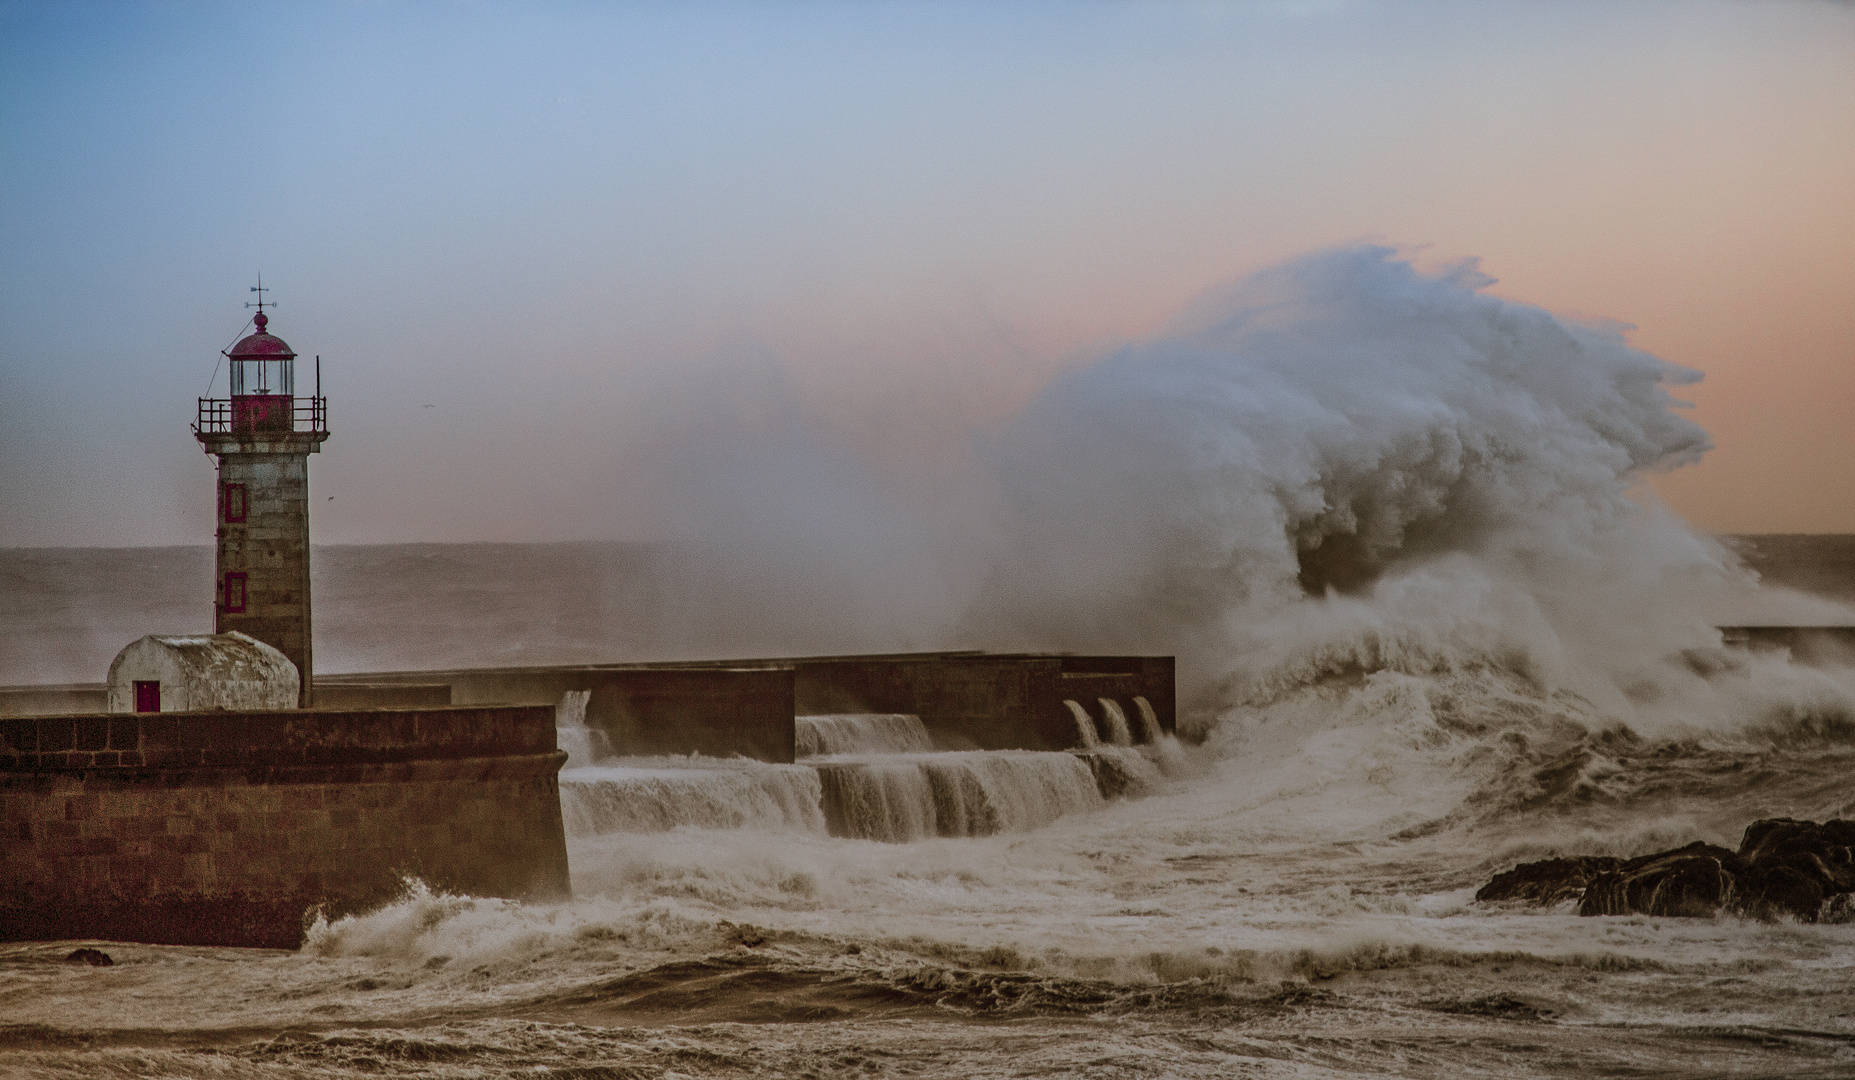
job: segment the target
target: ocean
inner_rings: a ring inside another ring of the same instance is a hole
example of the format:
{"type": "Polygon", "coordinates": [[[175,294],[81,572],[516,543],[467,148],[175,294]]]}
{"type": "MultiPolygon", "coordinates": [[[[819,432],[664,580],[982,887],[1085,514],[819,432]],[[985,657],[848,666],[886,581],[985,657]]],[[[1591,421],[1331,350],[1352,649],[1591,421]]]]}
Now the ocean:
{"type": "MultiPolygon", "coordinates": [[[[583,732],[564,731],[576,758],[561,775],[576,899],[554,906],[432,894],[417,883],[385,910],[312,928],[300,952],[104,944],[114,967],[64,965],[73,942],[0,945],[0,1071],[37,1076],[563,1076],[912,1075],[1285,1076],[1845,1076],[1855,1073],[1855,925],[1575,915],[1575,910],[1474,903],[1475,888],[1517,862],[1565,853],[1635,855],[1702,839],[1732,847],[1753,819],[1855,817],[1855,741],[1844,670],[1799,672],[1842,694],[1813,716],[1766,713],[1737,730],[1659,739],[1619,726],[1573,692],[1543,692],[1534,674],[1488,662],[1451,671],[1325,671],[1223,713],[1193,712],[1188,739],[1128,750],[1135,789],[1108,801],[1070,755],[945,752],[877,720],[851,722],[800,764],[592,759],[583,732]],[[916,819],[932,801],[898,779],[857,839],[830,835],[818,777],[847,762],[878,773],[981,775],[974,801],[991,815],[945,838],[916,819]]],[[[368,571],[426,597],[428,615],[380,665],[609,659],[624,631],[552,606],[523,576],[599,559],[601,546],[405,546],[319,554],[362,597],[368,571]],[[476,654],[442,627],[491,624],[476,654]]],[[[141,619],[183,612],[183,574],[210,575],[210,551],[5,552],[8,579],[154,582],[141,619]]],[[[108,662],[47,668],[15,621],[5,634],[11,662],[73,682],[108,662]]],[[[325,634],[365,621],[331,603],[325,634]]],[[[65,612],[89,612],[107,600],[67,594],[65,612]]],[[[324,639],[324,654],[379,647],[324,639]]],[[[609,545],[611,566],[638,553],[609,545]]]]}

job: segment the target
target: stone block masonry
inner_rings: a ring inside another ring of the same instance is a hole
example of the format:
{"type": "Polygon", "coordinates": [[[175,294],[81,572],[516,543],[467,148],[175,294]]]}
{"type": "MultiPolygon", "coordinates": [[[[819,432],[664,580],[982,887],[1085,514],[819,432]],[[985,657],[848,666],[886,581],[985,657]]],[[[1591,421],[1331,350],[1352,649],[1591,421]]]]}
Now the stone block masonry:
{"type": "Polygon", "coordinates": [[[567,860],[556,775],[566,756],[556,749],[552,708],[507,706],[386,710],[114,714],[0,719],[0,940],[99,939],[171,944],[297,947],[309,912],[319,907],[334,916],[390,901],[409,874],[442,889],[471,895],[546,900],[568,896],[567,860]]]}
{"type": "Polygon", "coordinates": [[[279,650],[295,664],[301,677],[298,705],[307,706],[313,702],[313,673],[307,454],[319,452],[327,432],[199,433],[202,448],[218,458],[220,486],[214,633],[240,631],[279,650]]]}

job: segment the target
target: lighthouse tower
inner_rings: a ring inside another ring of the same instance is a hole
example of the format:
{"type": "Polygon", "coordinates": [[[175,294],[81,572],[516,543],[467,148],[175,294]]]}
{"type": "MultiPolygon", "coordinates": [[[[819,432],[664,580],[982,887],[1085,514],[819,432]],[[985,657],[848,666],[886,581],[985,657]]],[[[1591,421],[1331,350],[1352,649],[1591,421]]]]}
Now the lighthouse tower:
{"type": "Polygon", "coordinates": [[[306,397],[295,396],[295,354],[283,340],[269,333],[262,290],[254,330],[224,354],[229,362],[229,399],[200,399],[195,434],[205,452],[218,458],[215,633],[240,631],[279,650],[295,664],[301,678],[298,707],[309,707],[312,697],[309,517],[307,459],[327,438],[326,401],[320,394],[318,361],[314,393],[306,397]]]}

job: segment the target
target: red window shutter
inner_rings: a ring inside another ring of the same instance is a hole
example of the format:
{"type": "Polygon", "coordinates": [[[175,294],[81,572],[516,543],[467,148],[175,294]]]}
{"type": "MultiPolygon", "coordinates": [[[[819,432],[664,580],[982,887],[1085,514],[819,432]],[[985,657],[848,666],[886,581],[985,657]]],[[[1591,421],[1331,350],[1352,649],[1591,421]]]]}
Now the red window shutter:
{"type": "Polygon", "coordinates": [[[135,713],[161,712],[161,683],[157,680],[137,680],[133,683],[135,713]]]}
{"type": "Polygon", "coordinates": [[[229,613],[240,613],[246,610],[246,594],[247,572],[226,572],[224,579],[224,610],[229,613]]]}
{"type": "Polygon", "coordinates": [[[227,483],[222,485],[223,489],[222,510],[223,521],[229,523],[242,523],[246,521],[247,511],[246,485],[242,484],[227,483]]]}

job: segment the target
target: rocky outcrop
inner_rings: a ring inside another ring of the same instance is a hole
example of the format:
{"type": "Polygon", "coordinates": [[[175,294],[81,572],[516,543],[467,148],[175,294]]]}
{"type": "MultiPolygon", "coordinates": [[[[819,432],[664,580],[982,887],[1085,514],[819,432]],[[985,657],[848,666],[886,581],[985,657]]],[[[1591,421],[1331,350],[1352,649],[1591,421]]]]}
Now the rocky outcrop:
{"type": "Polygon", "coordinates": [[[1616,870],[1622,860],[1612,857],[1577,856],[1552,859],[1518,865],[1512,870],[1497,875],[1478,891],[1475,898],[1479,901],[1524,901],[1548,906],[1582,898],[1591,880],[1603,873],[1616,870]]]}
{"type": "Polygon", "coordinates": [[[71,964],[97,966],[114,966],[114,961],[108,954],[94,948],[80,948],[73,951],[64,958],[64,963],[71,964]]]}
{"type": "Polygon", "coordinates": [[[1817,917],[1827,908],[1843,908],[1855,891],[1855,821],[1833,820],[1822,824],[1788,819],[1769,819],[1753,823],[1745,832],[1739,853],[1757,872],[1740,882],[1737,906],[1742,913],[1765,919],[1788,913],[1806,921],[1817,917]]]}
{"type": "Polygon", "coordinates": [[[1821,824],[1782,818],[1757,821],[1747,828],[1738,852],[1701,842],[1625,861],[1598,857],[1574,857],[1523,864],[1494,878],[1477,893],[1477,900],[1554,904],[1578,898],[1581,916],[1636,914],[1676,917],[1708,917],[1722,913],[1769,920],[1786,917],[1809,923],[1850,909],[1855,891],[1855,821],[1834,820],[1821,824]]]}
{"type": "Polygon", "coordinates": [[[1637,914],[1683,917],[1710,917],[1734,900],[1736,880],[1748,867],[1733,851],[1697,841],[1685,847],[1624,862],[1617,869],[1595,876],[1585,891],[1578,914],[1587,916],[1637,914]]]}

